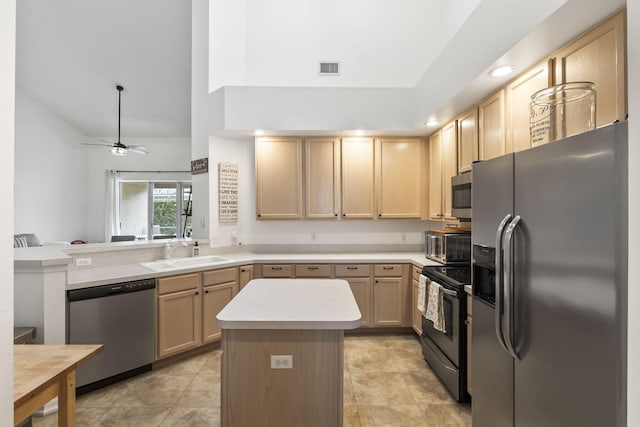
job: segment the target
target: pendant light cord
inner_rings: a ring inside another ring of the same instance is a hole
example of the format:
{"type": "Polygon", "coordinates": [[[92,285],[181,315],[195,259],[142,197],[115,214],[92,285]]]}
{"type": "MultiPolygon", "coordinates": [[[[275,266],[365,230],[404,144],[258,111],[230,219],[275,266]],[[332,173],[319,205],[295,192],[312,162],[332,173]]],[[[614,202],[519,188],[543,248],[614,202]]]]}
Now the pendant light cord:
{"type": "Polygon", "coordinates": [[[121,95],[123,88],[121,85],[117,85],[116,87],[118,91],[118,98],[119,96],[118,103],[118,137],[117,142],[120,143],[120,136],[121,116],[121,95]]]}

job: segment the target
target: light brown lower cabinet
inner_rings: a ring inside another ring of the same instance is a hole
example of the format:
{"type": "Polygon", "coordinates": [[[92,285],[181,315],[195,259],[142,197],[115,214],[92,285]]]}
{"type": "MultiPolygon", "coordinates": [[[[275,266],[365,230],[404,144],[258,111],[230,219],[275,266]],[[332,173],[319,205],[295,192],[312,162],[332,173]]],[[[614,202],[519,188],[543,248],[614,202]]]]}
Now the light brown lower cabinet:
{"type": "Polygon", "coordinates": [[[367,264],[335,264],[335,275],[337,279],[345,279],[349,284],[361,314],[361,327],[369,327],[373,326],[372,318],[373,308],[373,293],[372,288],[371,265],[367,264]]]}
{"type": "Polygon", "coordinates": [[[202,344],[202,316],[201,273],[194,273],[158,279],[157,320],[157,355],[158,359],[197,347],[202,344]]]}
{"type": "Polygon", "coordinates": [[[419,277],[421,273],[420,269],[416,267],[413,267],[412,282],[412,296],[411,303],[412,323],[412,327],[415,332],[420,336],[422,332],[422,313],[418,310],[417,306],[419,290],[419,277]]]}
{"type": "Polygon", "coordinates": [[[252,265],[244,265],[239,268],[239,290],[240,290],[250,281],[254,278],[254,266],[252,265]]]}
{"type": "Polygon", "coordinates": [[[156,357],[160,359],[180,353],[220,339],[220,330],[217,326],[216,318],[217,314],[237,293],[238,285],[238,267],[231,268],[173,276],[159,279],[157,285],[157,337],[156,342],[157,352],[156,357]]]}
{"type": "Polygon", "coordinates": [[[235,268],[227,268],[229,269],[216,270],[202,273],[203,277],[203,343],[207,343],[219,340],[221,337],[221,329],[217,326],[216,315],[228,304],[238,291],[238,270],[235,268]]]}
{"type": "Polygon", "coordinates": [[[374,266],[373,297],[374,304],[373,309],[373,326],[403,326],[404,322],[404,313],[407,308],[402,306],[405,301],[404,295],[406,288],[403,283],[406,278],[403,274],[403,269],[401,264],[378,264],[374,266]]]}

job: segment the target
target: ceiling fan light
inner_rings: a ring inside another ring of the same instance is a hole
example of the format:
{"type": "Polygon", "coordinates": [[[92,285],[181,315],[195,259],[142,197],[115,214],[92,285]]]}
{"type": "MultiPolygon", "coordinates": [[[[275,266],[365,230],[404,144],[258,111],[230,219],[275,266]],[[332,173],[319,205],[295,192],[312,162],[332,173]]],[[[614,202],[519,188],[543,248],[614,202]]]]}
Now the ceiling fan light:
{"type": "Polygon", "coordinates": [[[114,146],[110,148],[111,155],[112,154],[118,156],[125,156],[127,153],[127,149],[125,148],[120,147],[116,146],[114,146]]]}

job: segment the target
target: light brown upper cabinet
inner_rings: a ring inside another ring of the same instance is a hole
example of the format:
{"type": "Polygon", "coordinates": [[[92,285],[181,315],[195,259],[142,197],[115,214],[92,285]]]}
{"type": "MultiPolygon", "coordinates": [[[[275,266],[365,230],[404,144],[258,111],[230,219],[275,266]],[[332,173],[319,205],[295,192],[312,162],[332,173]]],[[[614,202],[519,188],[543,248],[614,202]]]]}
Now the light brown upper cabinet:
{"type": "Polygon", "coordinates": [[[451,188],[451,178],[458,174],[457,165],[457,130],[456,121],[454,120],[442,129],[442,150],[443,176],[442,188],[443,200],[443,214],[445,220],[456,220],[452,215],[451,188]]]}
{"type": "Polygon", "coordinates": [[[430,136],[429,143],[429,205],[428,209],[429,213],[429,219],[434,220],[443,220],[442,205],[442,165],[441,161],[442,143],[442,133],[440,129],[430,136]]]}
{"type": "Polygon", "coordinates": [[[302,218],[302,140],[298,138],[275,138],[258,138],[255,143],[256,157],[256,211],[258,219],[295,219],[302,218]]]}
{"type": "Polygon", "coordinates": [[[450,191],[451,181],[451,177],[457,175],[457,126],[455,120],[446,125],[430,137],[429,146],[429,219],[434,220],[455,220],[451,214],[451,196],[450,191]]]}
{"type": "Polygon", "coordinates": [[[420,218],[421,213],[422,169],[421,165],[423,140],[417,139],[380,138],[376,140],[376,188],[378,211],[378,218],[420,218]]]}
{"type": "Polygon", "coordinates": [[[479,141],[479,160],[488,160],[505,154],[505,134],[504,119],[505,115],[504,106],[504,90],[499,91],[482,102],[478,107],[479,141]]]}
{"type": "Polygon", "coordinates": [[[341,176],[342,196],[342,218],[373,218],[375,209],[374,164],[374,142],[372,138],[354,138],[342,138],[341,151],[341,158],[342,172],[341,176]]]}
{"type": "Polygon", "coordinates": [[[339,209],[340,151],[340,142],[338,138],[312,138],[304,140],[305,174],[305,218],[337,218],[339,209]]]}
{"type": "Polygon", "coordinates": [[[474,107],[457,118],[457,139],[458,161],[457,168],[459,173],[470,171],[472,166],[473,161],[478,160],[478,109],[474,107]]]}
{"type": "Polygon", "coordinates": [[[596,127],[609,124],[616,120],[624,120],[627,109],[626,105],[625,60],[625,28],[626,16],[624,11],[613,16],[560,50],[553,58],[555,69],[555,84],[579,81],[588,81],[595,84],[596,96],[596,127]]]}
{"type": "Polygon", "coordinates": [[[549,87],[551,83],[549,69],[547,61],[544,61],[531,69],[520,76],[506,87],[506,136],[507,152],[516,152],[531,147],[529,127],[530,107],[531,95],[540,90],[549,87]]]}

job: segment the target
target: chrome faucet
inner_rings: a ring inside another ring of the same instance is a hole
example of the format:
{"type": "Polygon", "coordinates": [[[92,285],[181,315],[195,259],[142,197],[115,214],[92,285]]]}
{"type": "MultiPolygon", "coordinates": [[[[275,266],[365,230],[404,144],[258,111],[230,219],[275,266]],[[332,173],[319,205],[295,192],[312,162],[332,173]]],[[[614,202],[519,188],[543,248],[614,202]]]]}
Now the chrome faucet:
{"type": "Polygon", "coordinates": [[[165,244],[164,249],[164,259],[170,259],[173,252],[178,246],[182,246],[186,247],[188,246],[187,242],[183,241],[179,241],[171,239],[165,244]],[[176,243],[173,246],[172,243],[176,243]]]}

